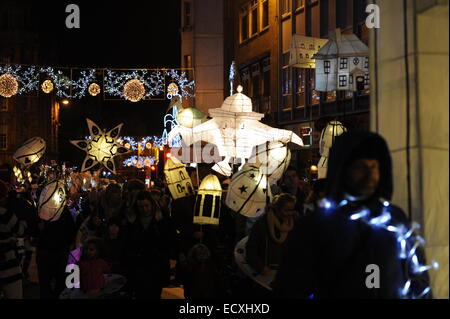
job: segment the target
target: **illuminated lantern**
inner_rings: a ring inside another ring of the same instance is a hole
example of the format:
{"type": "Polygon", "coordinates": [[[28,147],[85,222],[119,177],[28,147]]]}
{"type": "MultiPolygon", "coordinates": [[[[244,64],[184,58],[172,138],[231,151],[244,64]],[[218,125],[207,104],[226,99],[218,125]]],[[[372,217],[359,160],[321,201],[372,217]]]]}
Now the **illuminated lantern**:
{"type": "Polygon", "coordinates": [[[54,87],[54,86],[51,80],[46,80],[42,83],[41,87],[42,91],[47,94],[51,93],[53,91],[54,87]]]}
{"type": "Polygon", "coordinates": [[[249,158],[248,163],[259,167],[262,173],[268,175],[270,185],[275,184],[282,176],[290,163],[291,158],[291,154],[286,144],[279,142],[269,142],[268,148],[266,143],[258,146],[253,149],[252,156],[249,158]]]}
{"type": "Polygon", "coordinates": [[[87,118],[87,122],[90,134],[90,139],[84,140],[79,140],[71,141],[72,144],[83,150],[87,153],[84,162],[83,162],[81,171],[83,172],[87,171],[95,166],[99,163],[101,164],[112,173],[115,174],[115,170],[114,157],[118,155],[122,155],[130,152],[130,150],[121,145],[117,140],[123,124],[120,124],[114,128],[107,132],[100,129],[94,122],[87,118]]]}
{"type": "Polygon", "coordinates": [[[46,185],[43,189],[40,195],[38,207],[38,213],[40,218],[47,221],[57,221],[59,218],[63,210],[66,203],[66,193],[63,181],[55,180],[46,185]]]}
{"type": "Polygon", "coordinates": [[[314,56],[316,61],[315,80],[315,90],[325,92],[339,90],[357,91],[369,89],[369,48],[354,34],[341,34],[340,29],[337,29],[329,34],[329,40],[314,56]]]}
{"type": "Polygon", "coordinates": [[[242,163],[241,168],[245,164],[245,160],[250,157],[253,147],[267,142],[278,141],[285,143],[292,142],[303,147],[303,143],[300,137],[291,131],[281,129],[273,128],[260,122],[264,114],[253,112],[251,99],[242,93],[242,86],[238,86],[236,94],[226,98],[221,107],[208,110],[212,118],[204,123],[191,128],[178,125],[172,129],[169,135],[169,143],[173,140],[180,134],[184,142],[188,146],[197,142],[202,141],[216,145],[220,156],[225,156],[224,160],[214,165],[212,169],[227,176],[231,175],[232,170],[229,164],[231,158],[240,158],[242,163]]]}
{"type": "Polygon", "coordinates": [[[176,119],[179,124],[185,127],[192,128],[206,121],[208,119],[207,118],[206,114],[195,108],[182,108],[178,113],[176,119]]]}
{"type": "Polygon", "coordinates": [[[333,144],[335,137],[336,137],[346,132],[346,128],[342,124],[341,122],[337,121],[330,121],[324,129],[322,130],[319,145],[319,150],[321,157],[317,166],[318,168],[318,178],[326,178],[328,163],[329,151],[333,144]]]}
{"type": "Polygon", "coordinates": [[[152,146],[151,142],[147,142],[146,144],[146,148],[150,150],[152,147],[152,146]]]}
{"type": "Polygon", "coordinates": [[[11,97],[17,94],[19,85],[16,78],[12,75],[8,73],[7,73],[0,75],[0,96],[7,98],[11,97]]]}
{"type": "Polygon", "coordinates": [[[97,96],[101,91],[100,86],[96,83],[91,83],[88,88],[88,91],[91,96],[97,96]]]}
{"type": "Polygon", "coordinates": [[[167,92],[170,100],[173,96],[178,95],[179,89],[176,83],[171,83],[168,85],[167,92]]]}
{"type": "Polygon", "coordinates": [[[229,186],[225,203],[230,209],[247,217],[259,217],[264,211],[267,197],[272,198],[271,190],[267,183],[267,176],[263,174],[259,168],[250,164],[246,164],[241,170],[233,175],[229,186]]]}
{"type": "Polygon", "coordinates": [[[39,161],[45,152],[46,148],[46,142],[42,138],[38,137],[33,137],[22,144],[16,151],[13,156],[14,159],[25,166],[29,166],[39,161]]]}
{"type": "Polygon", "coordinates": [[[164,168],[164,172],[168,187],[171,194],[174,199],[177,199],[192,195],[194,194],[193,185],[190,177],[183,163],[182,163],[177,159],[173,157],[166,159],[164,168]]]}
{"type": "Polygon", "coordinates": [[[218,177],[212,174],[208,174],[202,181],[199,188],[196,200],[194,215],[194,224],[202,224],[219,225],[220,211],[222,190],[218,177]]]}

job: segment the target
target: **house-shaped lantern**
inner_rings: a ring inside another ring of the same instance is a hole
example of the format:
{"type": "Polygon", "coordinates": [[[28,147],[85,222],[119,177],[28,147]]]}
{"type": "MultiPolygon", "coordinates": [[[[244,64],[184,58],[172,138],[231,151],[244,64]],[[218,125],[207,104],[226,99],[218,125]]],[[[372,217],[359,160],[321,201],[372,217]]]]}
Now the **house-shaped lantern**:
{"type": "Polygon", "coordinates": [[[321,157],[318,164],[318,178],[326,178],[328,163],[329,151],[333,144],[335,138],[340,135],[346,132],[346,128],[342,124],[341,122],[337,121],[330,121],[324,129],[322,130],[319,145],[319,150],[321,157]]]}
{"type": "Polygon", "coordinates": [[[222,189],[218,177],[212,174],[208,174],[201,182],[197,196],[194,213],[194,224],[202,224],[219,225],[221,201],[222,189]]]}
{"type": "Polygon", "coordinates": [[[293,67],[302,68],[315,68],[315,61],[314,56],[328,41],[328,39],[324,39],[312,37],[302,36],[303,35],[294,34],[292,37],[291,42],[289,66],[293,67]]]}
{"type": "Polygon", "coordinates": [[[369,88],[369,48],[354,34],[341,34],[340,29],[337,29],[330,33],[329,40],[314,56],[316,63],[315,90],[323,92],[339,90],[361,91],[369,88]]]}
{"type": "Polygon", "coordinates": [[[184,164],[179,161],[179,160],[172,156],[173,157],[167,158],[164,168],[164,172],[168,188],[174,200],[184,197],[194,195],[193,185],[190,177],[188,174],[184,164]]]}

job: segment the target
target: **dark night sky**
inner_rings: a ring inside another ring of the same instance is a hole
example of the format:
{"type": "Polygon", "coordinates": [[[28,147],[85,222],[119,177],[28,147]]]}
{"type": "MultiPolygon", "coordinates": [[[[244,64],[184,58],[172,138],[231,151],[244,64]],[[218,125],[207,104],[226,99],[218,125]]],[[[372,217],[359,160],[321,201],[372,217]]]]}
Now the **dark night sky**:
{"type": "MultiPolygon", "coordinates": [[[[117,2],[107,1],[76,1],[62,1],[57,4],[50,2],[39,2],[36,6],[37,26],[40,30],[41,46],[56,46],[56,60],[41,62],[58,66],[122,68],[180,68],[180,0],[148,1],[138,1],[130,0],[117,2]],[[65,22],[67,15],[64,8],[71,3],[79,4],[80,9],[81,29],[66,29],[65,22]]],[[[146,135],[161,135],[163,128],[163,117],[170,101],[144,101],[136,103],[125,101],[105,101],[99,96],[95,98],[89,97],[72,101],[69,107],[62,107],[61,113],[60,146],[60,160],[80,160],[85,156],[71,145],[68,140],[81,138],[87,134],[86,116],[95,121],[102,127],[108,129],[122,122],[125,124],[121,135],[141,136],[146,135]]]]}

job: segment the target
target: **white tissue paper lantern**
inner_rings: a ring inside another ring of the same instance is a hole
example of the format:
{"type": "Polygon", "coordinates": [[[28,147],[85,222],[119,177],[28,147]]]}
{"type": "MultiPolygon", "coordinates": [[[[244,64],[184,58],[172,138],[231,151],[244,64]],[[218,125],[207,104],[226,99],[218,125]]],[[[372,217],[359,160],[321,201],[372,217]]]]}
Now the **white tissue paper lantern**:
{"type": "Polygon", "coordinates": [[[174,127],[169,134],[169,143],[179,135],[181,135],[183,142],[188,146],[200,141],[215,144],[219,152],[219,155],[226,158],[222,161],[215,164],[212,169],[226,176],[231,176],[232,170],[229,164],[231,158],[237,159],[241,159],[241,168],[251,155],[253,147],[267,142],[278,141],[285,143],[292,142],[303,147],[302,139],[292,131],[274,128],[260,122],[265,114],[253,112],[251,99],[242,93],[242,88],[240,85],[237,89],[238,93],[231,96],[227,97],[220,108],[209,109],[209,114],[213,118],[203,123],[192,128],[185,127],[180,125],[174,127]]]}
{"type": "Polygon", "coordinates": [[[33,137],[25,142],[20,146],[18,148],[12,157],[17,161],[25,166],[29,166],[39,161],[45,152],[46,148],[46,142],[42,138],[38,137],[33,137]]]}
{"type": "Polygon", "coordinates": [[[290,151],[285,143],[279,142],[268,142],[268,148],[266,143],[258,146],[253,149],[252,154],[248,161],[249,164],[259,167],[262,173],[268,175],[269,179],[269,184],[274,185],[282,176],[289,165],[291,159],[291,155],[290,151]]]}
{"type": "Polygon", "coordinates": [[[247,217],[258,217],[263,213],[266,205],[267,195],[271,200],[272,196],[270,187],[268,187],[267,176],[263,174],[259,168],[250,164],[246,164],[241,170],[233,175],[227,194],[226,200],[226,204],[230,209],[247,217]]]}
{"type": "Polygon", "coordinates": [[[173,156],[166,160],[164,167],[164,172],[166,180],[168,187],[173,199],[177,199],[193,195],[194,193],[193,185],[190,177],[186,169],[184,164],[182,163],[176,158],[173,156]]]}
{"type": "Polygon", "coordinates": [[[330,121],[324,129],[322,130],[319,145],[319,150],[321,157],[317,166],[318,168],[318,179],[326,178],[328,163],[329,151],[333,144],[335,138],[340,135],[346,132],[346,128],[342,124],[341,122],[337,121],[330,121]]]}
{"type": "Polygon", "coordinates": [[[46,185],[43,189],[40,195],[38,207],[38,213],[40,218],[47,221],[57,221],[60,217],[66,203],[66,194],[65,187],[63,182],[58,180],[54,180],[46,185]]]}
{"type": "Polygon", "coordinates": [[[212,174],[208,174],[201,182],[197,196],[194,213],[194,224],[200,224],[219,225],[220,213],[221,201],[222,189],[218,177],[212,174]]]}

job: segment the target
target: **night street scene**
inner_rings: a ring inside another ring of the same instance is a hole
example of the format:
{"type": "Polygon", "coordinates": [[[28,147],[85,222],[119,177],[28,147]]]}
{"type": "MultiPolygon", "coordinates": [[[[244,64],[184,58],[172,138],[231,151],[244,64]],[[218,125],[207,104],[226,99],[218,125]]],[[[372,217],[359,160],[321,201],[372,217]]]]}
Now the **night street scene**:
{"type": "Polygon", "coordinates": [[[275,306],[294,300],[307,304],[325,300],[410,299],[449,300],[449,89],[448,0],[250,0],[54,1],[0,0],[0,305],[15,299],[66,299],[66,307],[78,300],[148,300],[175,303],[173,313],[201,318],[223,316],[236,319],[251,314],[261,318],[275,318],[275,306]]]}

